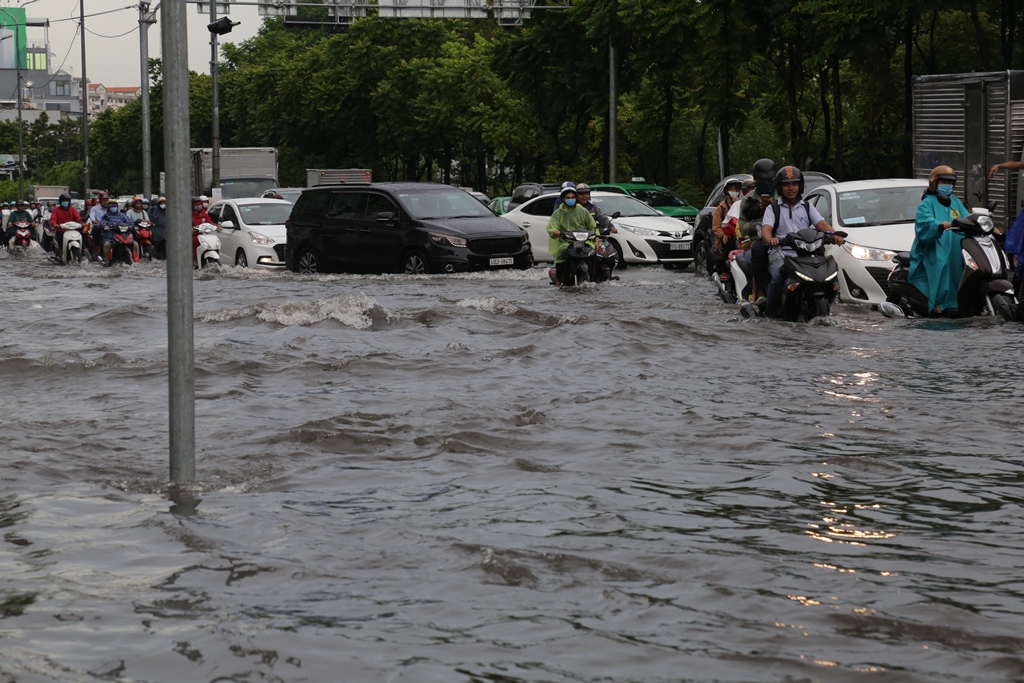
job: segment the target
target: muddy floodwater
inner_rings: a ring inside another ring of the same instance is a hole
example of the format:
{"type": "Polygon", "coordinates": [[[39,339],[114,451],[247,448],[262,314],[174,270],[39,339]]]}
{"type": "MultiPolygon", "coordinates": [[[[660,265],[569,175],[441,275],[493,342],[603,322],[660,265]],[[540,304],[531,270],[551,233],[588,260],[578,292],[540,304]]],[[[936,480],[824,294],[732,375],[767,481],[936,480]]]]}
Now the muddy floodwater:
{"type": "Polygon", "coordinates": [[[356,682],[471,683],[860,681],[921,682],[1024,681],[1024,457],[1021,446],[1023,326],[994,321],[894,321],[860,307],[840,306],[814,325],[747,321],[717,299],[712,284],[687,272],[631,267],[615,282],[561,292],[547,285],[546,268],[449,276],[299,276],[226,267],[194,276],[197,483],[192,494],[168,492],[166,271],[163,265],[57,267],[34,254],[19,260],[0,257],[0,474],[0,682],[356,682]]]}

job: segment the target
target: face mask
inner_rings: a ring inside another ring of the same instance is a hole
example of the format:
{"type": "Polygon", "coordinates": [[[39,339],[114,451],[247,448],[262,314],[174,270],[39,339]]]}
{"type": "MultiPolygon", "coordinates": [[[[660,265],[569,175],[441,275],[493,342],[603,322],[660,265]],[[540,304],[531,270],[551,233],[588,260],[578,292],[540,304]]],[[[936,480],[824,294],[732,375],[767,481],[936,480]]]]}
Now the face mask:
{"type": "Polygon", "coordinates": [[[158,207],[165,210],[166,204],[162,202],[158,204],[158,207]]]}
{"type": "Polygon", "coordinates": [[[119,210],[118,207],[114,207],[112,206],[108,208],[108,211],[113,214],[117,214],[119,210]]]}
{"type": "Polygon", "coordinates": [[[735,191],[728,191],[728,195],[733,199],[738,198],[739,194],[739,192],[735,191]]]}
{"type": "Polygon", "coordinates": [[[567,199],[563,201],[567,207],[574,207],[576,203],[576,199],[567,199]]]}
{"type": "Polygon", "coordinates": [[[944,196],[948,196],[952,194],[953,190],[953,184],[945,183],[940,183],[937,187],[938,193],[944,196]]]}
{"type": "Polygon", "coordinates": [[[61,206],[66,209],[69,208],[70,204],[70,202],[61,202],[61,206]]]}

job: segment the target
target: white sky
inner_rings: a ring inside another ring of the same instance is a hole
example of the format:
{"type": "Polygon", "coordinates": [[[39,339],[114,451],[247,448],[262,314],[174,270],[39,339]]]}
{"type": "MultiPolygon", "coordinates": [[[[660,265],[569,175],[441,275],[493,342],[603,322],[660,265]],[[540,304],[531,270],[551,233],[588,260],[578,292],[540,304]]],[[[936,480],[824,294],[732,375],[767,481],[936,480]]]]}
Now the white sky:
{"type": "MultiPolygon", "coordinates": [[[[141,80],[138,7],[129,0],[84,0],[86,36],[86,74],[90,82],[117,87],[140,86],[141,80]]],[[[80,0],[42,0],[19,2],[15,0],[0,0],[0,8],[24,6],[29,19],[49,18],[50,22],[49,35],[50,50],[53,55],[52,71],[56,71],[63,61],[65,70],[77,77],[81,76],[81,51],[79,23],[80,0]]],[[[200,16],[196,4],[188,3],[186,7],[189,69],[208,74],[211,55],[208,13],[200,16]]],[[[220,43],[239,43],[256,35],[263,19],[255,5],[232,6],[228,16],[234,21],[242,22],[231,33],[220,37],[220,43]]],[[[149,27],[149,54],[151,58],[161,57],[161,17],[158,9],[156,17],[157,22],[149,27]]],[[[45,39],[44,29],[28,27],[27,34],[28,43],[42,43],[45,39]]],[[[159,0],[151,0],[151,6],[156,6],[159,0]]]]}

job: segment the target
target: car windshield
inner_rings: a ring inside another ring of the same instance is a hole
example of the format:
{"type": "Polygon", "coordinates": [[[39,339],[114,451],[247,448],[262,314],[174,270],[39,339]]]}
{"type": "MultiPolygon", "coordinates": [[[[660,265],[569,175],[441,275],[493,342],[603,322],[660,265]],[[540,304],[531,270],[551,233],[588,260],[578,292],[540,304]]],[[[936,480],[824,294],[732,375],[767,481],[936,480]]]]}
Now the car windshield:
{"type": "Polygon", "coordinates": [[[249,197],[259,197],[267,190],[275,187],[277,183],[273,178],[248,178],[244,179],[230,179],[222,180],[221,185],[222,197],[226,199],[249,197]]]}
{"type": "Polygon", "coordinates": [[[670,191],[666,189],[638,189],[629,191],[631,195],[651,206],[656,207],[681,207],[690,206],[687,202],[670,191]]]}
{"type": "Polygon", "coordinates": [[[843,191],[838,193],[838,215],[843,226],[849,227],[886,225],[913,222],[925,187],[916,185],[914,186],[890,187],[852,191],[843,191]]]}
{"type": "Polygon", "coordinates": [[[397,195],[400,201],[412,217],[422,220],[429,219],[444,219],[470,217],[494,217],[493,212],[471,195],[464,191],[457,189],[425,189],[401,191],[397,195]]]}
{"type": "Polygon", "coordinates": [[[591,201],[597,206],[606,214],[610,216],[618,211],[620,217],[635,216],[661,216],[662,214],[645,203],[624,195],[617,195],[615,196],[608,196],[592,197],[591,201]]]}
{"type": "Polygon", "coordinates": [[[244,224],[252,226],[257,225],[283,225],[290,214],[292,208],[289,204],[249,203],[237,205],[240,219],[244,224]]]}

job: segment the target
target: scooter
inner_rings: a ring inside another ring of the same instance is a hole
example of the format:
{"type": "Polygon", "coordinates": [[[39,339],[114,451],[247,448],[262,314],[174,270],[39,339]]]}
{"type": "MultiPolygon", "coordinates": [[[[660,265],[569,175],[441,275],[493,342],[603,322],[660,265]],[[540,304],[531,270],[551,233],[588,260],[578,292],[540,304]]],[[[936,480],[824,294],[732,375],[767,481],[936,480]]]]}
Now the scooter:
{"type": "Polygon", "coordinates": [[[221,228],[211,223],[203,223],[193,228],[193,233],[197,238],[198,243],[195,248],[196,254],[196,262],[201,269],[211,264],[220,264],[220,240],[214,233],[218,232],[221,228]]]}
{"type": "Polygon", "coordinates": [[[111,229],[113,240],[111,255],[111,264],[117,262],[123,263],[130,266],[138,260],[137,253],[132,249],[132,245],[135,240],[133,227],[126,224],[119,224],[111,229]]]}
{"type": "Polygon", "coordinates": [[[10,242],[9,249],[12,256],[22,256],[28,251],[34,238],[33,224],[29,221],[16,221],[12,224],[15,228],[15,232],[10,242]]]}
{"type": "Polygon", "coordinates": [[[728,268],[726,272],[712,274],[712,278],[717,284],[720,298],[727,304],[735,304],[741,301],[746,302],[750,294],[752,277],[752,271],[749,261],[749,254],[742,249],[731,250],[727,256],[728,268]]]}
{"type": "Polygon", "coordinates": [[[833,256],[825,254],[825,244],[835,244],[835,237],[846,237],[847,233],[839,231],[833,232],[823,232],[813,228],[806,228],[788,235],[781,242],[796,252],[795,256],[786,256],[784,262],[781,313],[783,320],[795,322],[801,319],[809,321],[816,317],[828,316],[839,287],[838,278],[838,266],[833,256]]]}
{"type": "Polygon", "coordinates": [[[152,261],[154,257],[153,226],[153,222],[143,219],[135,221],[135,238],[140,250],[141,257],[145,258],[149,261],[152,261]]]}
{"type": "Polygon", "coordinates": [[[48,225],[44,225],[44,234],[48,238],[52,249],[51,258],[60,265],[67,265],[72,262],[80,263],[82,259],[82,225],[74,221],[68,221],[55,228],[48,225]],[[62,237],[62,243],[60,251],[56,251],[56,236],[59,230],[62,237]]]}
{"type": "MultiPolygon", "coordinates": [[[[968,216],[954,220],[949,229],[961,235],[961,253],[965,265],[958,290],[958,317],[983,316],[999,316],[1008,321],[1020,320],[1022,316],[1010,279],[1012,275],[1006,255],[992,236],[994,223],[989,213],[993,206],[989,210],[977,209],[968,216]]],[[[909,282],[910,260],[909,252],[902,252],[892,259],[896,265],[889,276],[890,298],[878,306],[882,313],[888,317],[930,316],[928,297],[909,282]]]]}

